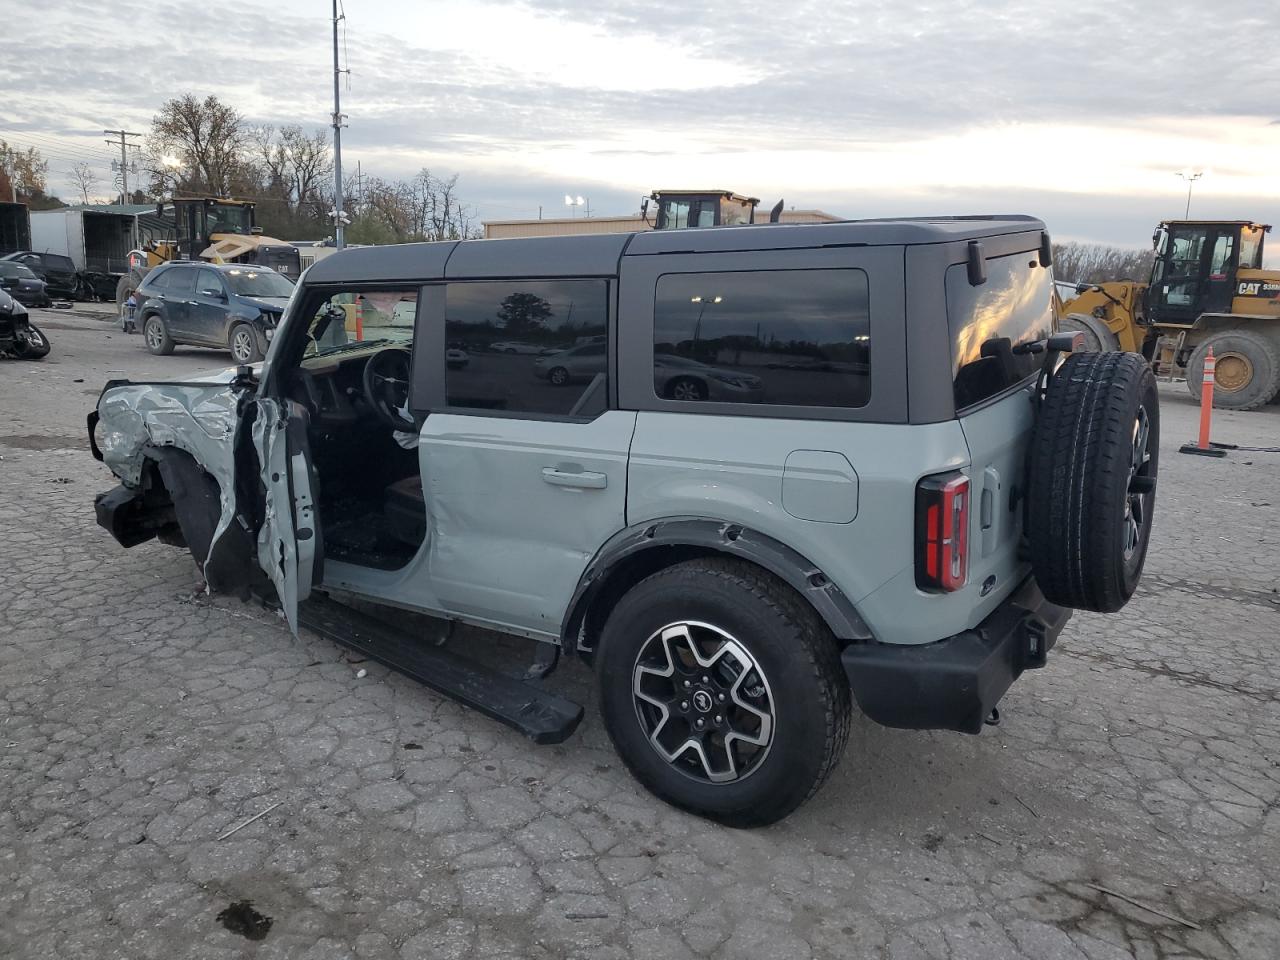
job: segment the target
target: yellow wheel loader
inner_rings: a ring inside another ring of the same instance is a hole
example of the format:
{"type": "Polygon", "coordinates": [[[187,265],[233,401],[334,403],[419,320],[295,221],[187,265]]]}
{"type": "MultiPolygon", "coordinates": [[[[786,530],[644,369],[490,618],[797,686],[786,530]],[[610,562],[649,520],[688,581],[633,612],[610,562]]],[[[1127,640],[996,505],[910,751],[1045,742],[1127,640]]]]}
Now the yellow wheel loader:
{"type": "Polygon", "coordinates": [[[251,201],[209,197],[184,197],[157,204],[156,215],[174,223],[173,236],[151,241],[128,254],[128,271],[118,282],[116,293],[117,306],[121,307],[152,268],[175,259],[204,261],[214,263],[240,263],[268,267],[296,281],[300,274],[300,258],[297,248],[288,242],[263,236],[254,221],[255,204],[251,201]]]}
{"type": "Polygon", "coordinates": [[[1268,403],[1280,395],[1280,271],[1262,270],[1264,236],[1272,227],[1248,221],[1162,221],[1153,237],[1156,255],[1149,282],[1123,281],[1079,285],[1077,295],[1059,303],[1059,329],[1083,331],[1090,349],[1140,352],[1157,366],[1157,371],[1185,376],[1192,396],[1198,400],[1205,356],[1212,347],[1216,361],[1214,406],[1248,411],[1268,403]]]}

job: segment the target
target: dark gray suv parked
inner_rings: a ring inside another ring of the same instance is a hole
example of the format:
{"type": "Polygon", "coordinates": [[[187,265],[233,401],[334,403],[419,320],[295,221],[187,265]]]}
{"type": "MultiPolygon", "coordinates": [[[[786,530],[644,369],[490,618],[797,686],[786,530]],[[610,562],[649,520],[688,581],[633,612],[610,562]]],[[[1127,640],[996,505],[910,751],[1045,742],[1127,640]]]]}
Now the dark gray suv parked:
{"type": "Polygon", "coordinates": [[[89,425],[102,421],[100,455],[122,483],[96,500],[98,519],[126,547],[154,537],[189,546],[211,590],[268,596],[288,619],[401,670],[545,743],[567,739],[583,709],[505,671],[435,646],[397,612],[407,609],[537,640],[526,680],[546,675],[563,651],[593,661],[604,724],[622,758],[645,786],[672,803],[732,825],[770,823],[798,807],[829,775],[845,746],[853,704],[885,726],[978,733],[1023,670],[1042,667],[1072,608],[1114,612],[1134,593],[1150,536],[1157,470],[1158,406],[1153,375],[1138,354],[1084,353],[1082,336],[1054,333],[1050,240],[1041,222],[1024,216],[704,228],[620,235],[436,243],[354,249],[317,262],[302,278],[263,367],[181,384],[108,383],[89,425]],[[382,618],[359,613],[347,598],[386,607],[382,618]]]}
{"type": "Polygon", "coordinates": [[[151,352],[162,355],[172,353],[175,345],[192,345],[229,349],[236,363],[252,363],[263,359],[294,286],[292,281],[268,268],[250,265],[201,263],[180,261],[161,265],[150,272],[134,294],[138,302],[137,323],[151,352]]]}

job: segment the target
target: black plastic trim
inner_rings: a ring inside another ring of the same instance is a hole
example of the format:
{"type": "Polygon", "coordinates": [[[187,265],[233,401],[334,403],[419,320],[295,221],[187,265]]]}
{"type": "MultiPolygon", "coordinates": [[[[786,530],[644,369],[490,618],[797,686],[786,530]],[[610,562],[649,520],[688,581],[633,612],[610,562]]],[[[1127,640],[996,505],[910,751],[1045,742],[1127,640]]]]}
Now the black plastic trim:
{"type": "Polygon", "coordinates": [[[848,645],[840,655],[853,692],[861,709],[869,718],[882,725],[908,729],[941,729],[975,734],[981,731],[984,721],[1023,670],[1041,667],[1072,612],[1047,601],[1033,578],[1029,578],[977,627],[927,645],[860,643],[848,645]]]}
{"type": "Polygon", "coordinates": [[[798,591],[822,618],[838,640],[869,640],[873,635],[847,596],[817,567],[792,548],[769,536],[736,523],[701,517],[674,517],[650,521],[629,527],[608,540],[581,576],[561,626],[561,643],[569,648],[577,643],[579,633],[590,606],[620,565],[645,551],[665,547],[691,547],[748,560],[768,570],[798,591]]]}

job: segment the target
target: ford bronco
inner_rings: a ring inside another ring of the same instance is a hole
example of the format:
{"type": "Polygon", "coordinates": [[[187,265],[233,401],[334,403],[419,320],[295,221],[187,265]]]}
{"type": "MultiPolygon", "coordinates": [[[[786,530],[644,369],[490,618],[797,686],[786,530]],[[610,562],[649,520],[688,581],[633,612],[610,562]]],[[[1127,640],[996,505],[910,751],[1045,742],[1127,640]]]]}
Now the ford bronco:
{"type": "Polygon", "coordinates": [[[312,265],[293,292],[263,364],[180,383],[109,382],[89,420],[93,449],[121,481],[95,501],[98,520],[126,547],[154,538],[190,548],[210,590],[270,599],[288,619],[376,657],[545,743],[571,735],[582,709],[511,672],[487,668],[396,623],[398,609],[528,637],[539,651],[527,676],[544,676],[563,651],[593,662],[604,725],[623,760],[646,787],[675,805],[735,826],[776,822],[814,794],[844,749],[853,705],[885,726],[978,733],[1023,670],[1042,667],[1072,609],[1117,611],[1136,589],[1150,535],[1157,473],[1159,412],[1153,376],[1137,354],[1083,352],[1079,334],[1055,333],[1049,236],[1038,219],[1003,216],[710,228],[633,234],[416,244],[348,250],[312,265]],[[386,616],[356,613],[373,602],[386,616]]]}

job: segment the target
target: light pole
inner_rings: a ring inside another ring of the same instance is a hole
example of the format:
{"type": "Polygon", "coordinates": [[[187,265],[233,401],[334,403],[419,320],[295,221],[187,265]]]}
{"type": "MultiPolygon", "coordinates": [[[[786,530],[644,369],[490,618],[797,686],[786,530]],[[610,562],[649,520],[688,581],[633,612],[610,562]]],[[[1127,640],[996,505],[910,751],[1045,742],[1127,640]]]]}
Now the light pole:
{"type": "Polygon", "coordinates": [[[693,334],[693,342],[695,349],[700,339],[701,324],[706,307],[708,303],[717,304],[721,303],[723,298],[717,295],[709,300],[700,296],[695,296],[691,298],[691,302],[699,304],[699,309],[693,334]]]}
{"type": "Polygon", "coordinates": [[[571,211],[571,216],[576,216],[576,207],[583,206],[586,201],[581,195],[573,196],[566,194],[564,198],[565,205],[569,207],[571,211]]]}
{"type": "Polygon", "coordinates": [[[1205,170],[1195,171],[1188,169],[1176,172],[1175,174],[1187,182],[1188,188],[1186,206],[1184,219],[1189,219],[1190,206],[1193,187],[1195,182],[1204,176],[1205,170]]]}

